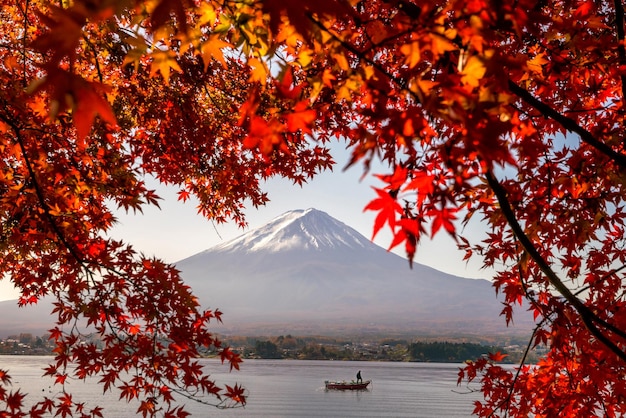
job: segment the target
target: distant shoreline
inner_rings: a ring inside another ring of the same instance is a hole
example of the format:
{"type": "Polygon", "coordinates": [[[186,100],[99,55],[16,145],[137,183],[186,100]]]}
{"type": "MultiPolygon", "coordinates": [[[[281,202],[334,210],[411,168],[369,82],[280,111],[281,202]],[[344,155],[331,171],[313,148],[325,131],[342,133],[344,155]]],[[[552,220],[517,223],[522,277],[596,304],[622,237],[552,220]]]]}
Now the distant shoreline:
{"type": "MultiPolygon", "coordinates": [[[[519,363],[524,356],[524,345],[514,344],[503,346],[441,340],[416,341],[389,339],[356,342],[339,340],[331,337],[300,337],[288,335],[276,337],[238,337],[224,338],[222,341],[245,360],[260,359],[287,360],[297,360],[397,362],[432,363],[462,363],[484,357],[491,353],[500,353],[506,355],[502,363],[514,364],[519,363]]],[[[54,356],[54,344],[45,337],[33,337],[29,334],[21,334],[8,339],[0,340],[0,355],[11,356],[54,356]]],[[[526,363],[535,363],[545,351],[545,347],[528,352],[526,363]]],[[[210,358],[220,356],[215,350],[200,350],[199,358],[210,358]]],[[[98,339],[84,341],[99,346],[100,342],[98,339]]]]}

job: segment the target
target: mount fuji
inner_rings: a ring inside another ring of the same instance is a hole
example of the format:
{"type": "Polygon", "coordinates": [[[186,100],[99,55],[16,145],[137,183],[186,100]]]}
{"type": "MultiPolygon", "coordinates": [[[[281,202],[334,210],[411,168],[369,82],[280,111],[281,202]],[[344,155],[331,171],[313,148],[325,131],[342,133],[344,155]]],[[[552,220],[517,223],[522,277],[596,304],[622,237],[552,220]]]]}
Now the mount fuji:
{"type": "MultiPolygon", "coordinates": [[[[374,244],[355,230],[325,213],[315,209],[288,211],[259,228],[175,263],[186,283],[190,285],[204,308],[219,308],[223,313],[223,324],[216,324],[214,332],[242,335],[350,335],[361,334],[430,336],[434,337],[457,336],[478,337],[528,335],[532,325],[530,314],[520,309],[515,315],[515,327],[507,328],[500,314],[502,306],[488,280],[460,278],[416,263],[410,269],[407,260],[374,244]]],[[[16,301],[0,301],[0,337],[22,332],[31,332],[41,336],[51,327],[50,302],[46,299],[35,306],[17,310],[16,301]]]]}
{"type": "Polygon", "coordinates": [[[489,280],[456,277],[419,264],[409,268],[407,260],[378,246],[350,227],[318,209],[288,211],[264,226],[175,263],[186,283],[190,285],[204,307],[217,308],[224,312],[224,327],[229,331],[249,334],[253,332],[275,333],[280,332],[330,334],[350,332],[396,332],[438,336],[449,335],[521,334],[529,331],[531,322],[526,312],[516,312],[516,328],[507,328],[503,317],[499,316],[502,307],[489,280]]]}

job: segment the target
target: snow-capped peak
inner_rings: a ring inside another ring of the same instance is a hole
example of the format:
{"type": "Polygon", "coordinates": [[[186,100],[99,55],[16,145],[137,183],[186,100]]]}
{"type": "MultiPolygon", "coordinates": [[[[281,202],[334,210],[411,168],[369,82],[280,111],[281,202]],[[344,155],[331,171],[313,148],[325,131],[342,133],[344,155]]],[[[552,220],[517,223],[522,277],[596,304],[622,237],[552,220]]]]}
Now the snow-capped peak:
{"type": "Polygon", "coordinates": [[[304,210],[295,210],[287,212],[275,218],[264,226],[250,231],[232,240],[212,248],[211,251],[242,251],[253,252],[262,250],[271,252],[288,251],[294,249],[307,249],[316,250],[344,248],[365,248],[373,245],[368,239],[353,229],[323,212],[315,209],[311,208],[304,210]]]}

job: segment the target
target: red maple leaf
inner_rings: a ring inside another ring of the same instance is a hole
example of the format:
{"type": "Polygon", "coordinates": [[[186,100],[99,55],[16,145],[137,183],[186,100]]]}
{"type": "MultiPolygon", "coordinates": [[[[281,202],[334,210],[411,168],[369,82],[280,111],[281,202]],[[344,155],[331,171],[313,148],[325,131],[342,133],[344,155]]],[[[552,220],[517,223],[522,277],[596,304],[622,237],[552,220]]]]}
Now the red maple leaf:
{"type": "Polygon", "coordinates": [[[370,210],[379,212],[375,220],[372,238],[373,240],[382,227],[387,223],[392,230],[395,230],[397,216],[403,212],[403,210],[399,203],[392,197],[388,191],[382,189],[374,188],[379,198],[374,199],[368,203],[364,209],[364,211],[370,210]]]}

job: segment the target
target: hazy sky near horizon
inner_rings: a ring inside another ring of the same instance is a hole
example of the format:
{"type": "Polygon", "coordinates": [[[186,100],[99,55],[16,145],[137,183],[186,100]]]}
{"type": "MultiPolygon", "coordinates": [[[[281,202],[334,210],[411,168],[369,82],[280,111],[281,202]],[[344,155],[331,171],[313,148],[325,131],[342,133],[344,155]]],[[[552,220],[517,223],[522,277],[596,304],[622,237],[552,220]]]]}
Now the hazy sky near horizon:
{"type": "MultiPolygon", "coordinates": [[[[256,209],[248,206],[246,213],[249,226],[244,231],[233,224],[215,224],[200,216],[193,201],[184,203],[177,201],[177,188],[160,186],[156,181],[148,183],[164,199],[160,201],[160,209],[155,207],[145,207],[143,213],[133,214],[117,213],[118,223],[111,232],[112,237],[123,240],[148,256],[155,256],[172,263],[183,259],[239,236],[247,231],[261,226],[289,210],[313,208],[323,211],[356,230],[368,238],[372,238],[372,230],[376,213],[363,210],[369,201],[376,197],[371,185],[382,186],[371,174],[387,172],[383,166],[373,167],[369,175],[362,180],[362,166],[356,165],[344,171],[345,166],[349,158],[348,152],[334,145],[333,155],[337,163],[333,171],[323,172],[308,183],[301,187],[283,179],[273,179],[267,182],[264,188],[270,199],[267,205],[256,209]]],[[[493,271],[481,269],[482,261],[477,257],[469,262],[463,261],[464,253],[456,248],[456,244],[445,231],[440,231],[434,239],[423,238],[414,261],[460,277],[491,279],[493,271]]],[[[0,300],[14,299],[18,294],[8,285],[8,281],[0,281],[0,300]]],[[[391,235],[385,230],[377,235],[375,243],[387,249],[391,241],[391,235]]],[[[464,231],[477,237],[482,232],[480,227],[472,226],[477,231],[464,231]]],[[[404,257],[404,246],[400,245],[393,250],[404,257]]]]}

